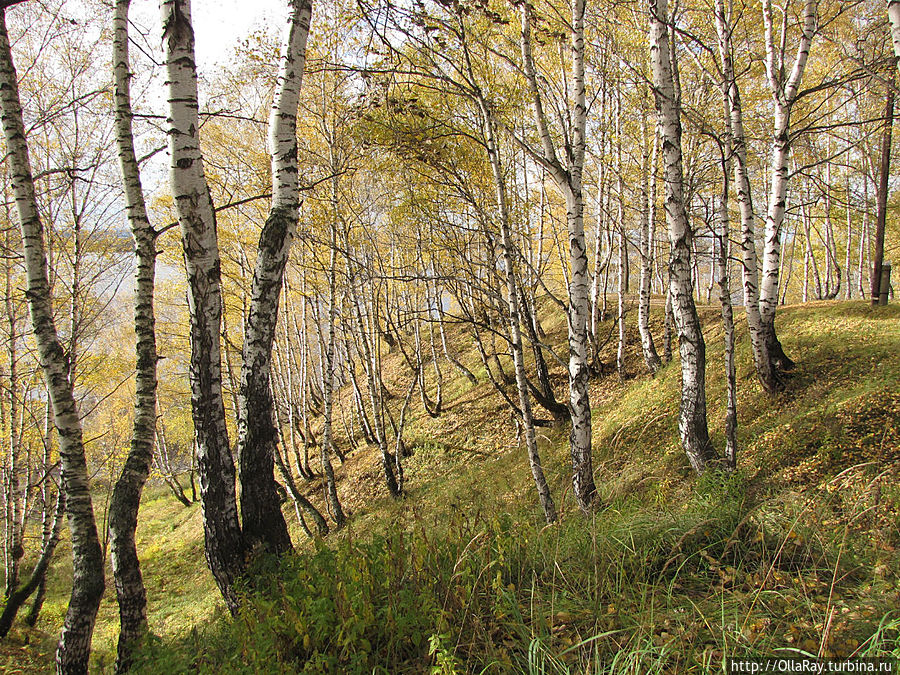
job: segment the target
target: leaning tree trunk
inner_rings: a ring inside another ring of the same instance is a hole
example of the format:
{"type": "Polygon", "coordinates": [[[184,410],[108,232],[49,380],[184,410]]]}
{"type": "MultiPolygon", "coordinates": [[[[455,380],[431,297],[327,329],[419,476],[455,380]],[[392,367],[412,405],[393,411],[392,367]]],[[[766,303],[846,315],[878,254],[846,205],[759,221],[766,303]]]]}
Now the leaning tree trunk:
{"type": "Polygon", "coordinates": [[[147,630],[146,593],[142,578],[135,540],[140,497],[152,463],[156,429],[157,358],[153,301],[156,252],[156,234],[148,219],[134,146],[130,94],[130,71],[128,49],[128,16],[130,0],[117,0],[115,9],[113,59],[116,139],[120,169],[122,173],[128,218],[135,242],[136,260],[134,323],[136,338],[136,372],[134,418],[131,445],[120,476],[114,487],[109,508],[109,532],[111,543],[111,559],[120,617],[120,632],[117,651],[116,672],[124,672],[130,667],[133,651],[147,630]]]}
{"type": "Polygon", "coordinates": [[[104,589],[103,557],[95,522],[80,419],[76,404],[66,356],[58,337],[54,321],[45,250],[43,225],[38,212],[18,90],[18,82],[6,27],[5,6],[0,6],[0,103],[12,184],[23,241],[24,264],[27,278],[27,296],[35,340],[52,407],[54,424],[59,437],[59,455],[67,504],[73,552],[73,580],[72,591],[56,655],[57,671],[67,673],[87,673],[91,639],[97,612],[104,589]]]}
{"type": "Polygon", "coordinates": [[[717,456],[709,438],[707,422],[705,380],[705,345],[693,297],[691,265],[691,246],[693,238],[684,203],[680,113],[675,91],[669,44],[667,0],[650,0],[650,40],[652,83],[663,148],[665,199],[665,211],[672,251],[670,266],[670,284],[675,322],[678,335],[682,377],[679,428],[683,447],[694,470],[701,473],[717,456]]]}
{"type": "MultiPolygon", "coordinates": [[[[395,470],[397,460],[391,458],[384,421],[385,416],[384,387],[381,379],[377,353],[378,345],[377,318],[367,309],[368,322],[363,315],[360,297],[374,294],[354,291],[352,300],[353,310],[358,332],[356,338],[358,351],[366,377],[367,388],[372,412],[372,434],[381,454],[383,471],[388,489],[393,497],[400,497],[402,493],[400,477],[395,470]]],[[[351,258],[347,257],[348,279],[352,279],[351,258]]],[[[413,370],[418,381],[420,377],[421,362],[413,370]]],[[[372,300],[373,309],[377,300],[372,300]]]]}
{"type": "Polygon", "coordinates": [[[515,270],[512,237],[510,231],[510,220],[505,180],[500,158],[495,124],[489,106],[483,98],[478,99],[488,155],[493,175],[499,219],[502,253],[506,285],[510,338],[519,403],[519,411],[523,425],[529,463],[546,523],[554,523],[557,519],[556,508],[542,466],[537,444],[532,408],[524,359],[524,351],[519,308],[519,288],[515,270]]]}
{"type": "Polygon", "coordinates": [[[730,11],[726,14],[723,0],[716,0],[715,10],[721,68],[732,154],[734,161],[733,171],[741,222],[741,234],[740,238],[744,303],[752,352],[757,375],[765,390],[770,394],[774,394],[783,386],[772,366],[763,332],[759,306],[759,266],[755,239],[756,233],[755,218],[747,157],[746,140],[743,123],[743,111],[733,63],[732,30],[730,11]]]}
{"type": "Polygon", "coordinates": [[[279,435],[275,425],[270,380],[272,351],[284,272],[299,217],[298,149],[296,125],[298,104],[306,55],[306,46],[311,16],[311,0],[292,0],[282,51],[277,93],[270,115],[270,142],[273,188],[272,209],[260,235],[251,293],[251,303],[245,326],[239,394],[238,443],[241,471],[241,512],[245,540],[249,550],[262,549],[278,555],[293,549],[282,511],[274,477],[274,462],[279,435]]]}
{"type": "Polygon", "coordinates": [[[572,0],[571,41],[572,61],[571,144],[566,153],[566,166],[559,160],[543,107],[532,51],[532,24],[534,20],[529,3],[522,3],[521,43],[524,69],[532,102],[534,117],[541,143],[541,152],[532,154],[550,175],[565,198],[569,249],[568,299],[569,401],[571,417],[570,449],[573,468],[573,492],[579,506],[586,513],[591,511],[596,495],[591,452],[591,414],[588,385],[590,371],[588,323],[590,316],[590,280],[584,232],[583,174],[586,145],[586,127],[587,109],[584,66],[585,50],[584,24],[585,0],[572,0]]]}
{"type": "Polygon", "coordinates": [[[442,349],[445,358],[449,362],[474,385],[477,384],[477,378],[460,360],[449,351],[446,336],[444,325],[444,317],[445,313],[442,302],[443,290],[435,283],[436,310],[442,349]]]}
{"type": "Polygon", "coordinates": [[[245,566],[244,544],[238,517],[234,465],[230,450],[223,398],[220,337],[222,308],[219,253],[214,208],[205,175],[199,141],[198,94],[190,0],[163,0],[161,8],[168,80],[169,110],[170,183],[181,231],[189,293],[191,352],[190,373],[192,413],[197,449],[207,562],[230,611],[235,613],[240,605],[234,585],[245,566]]]}
{"type": "MultiPolygon", "coordinates": [[[[41,485],[42,552],[54,536],[54,528],[61,528],[64,518],[64,500],[59,518],[55,516],[55,511],[51,506],[51,482],[45,479],[41,485]]],[[[50,406],[45,406],[45,414],[43,422],[41,470],[49,477],[52,471],[53,464],[51,460],[52,452],[52,435],[53,431],[50,406]]],[[[34,627],[42,609],[46,591],[46,572],[39,581],[28,613],[25,619],[26,625],[34,627]]],[[[56,503],[59,507],[59,493],[65,494],[63,490],[58,490],[56,503]]]]}
{"type": "MultiPolygon", "coordinates": [[[[310,537],[312,534],[305,522],[299,509],[302,508],[313,520],[316,526],[318,535],[324,537],[329,533],[329,528],[325,519],[315,506],[299,491],[282,454],[276,445],[274,461],[285,483],[286,488],[294,502],[296,514],[301,525],[310,537]]],[[[278,410],[275,406],[276,428],[280,430],[281,426],[278,417],[278,410]]],[[[282,438],[282,446],[284,446],[284,439],[282,438]]]]}

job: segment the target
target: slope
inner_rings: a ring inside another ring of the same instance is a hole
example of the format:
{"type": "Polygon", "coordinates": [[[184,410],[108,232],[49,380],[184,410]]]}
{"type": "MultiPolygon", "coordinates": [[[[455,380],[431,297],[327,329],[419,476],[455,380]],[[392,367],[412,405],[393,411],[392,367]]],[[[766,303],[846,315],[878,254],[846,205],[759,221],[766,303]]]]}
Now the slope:
{"type": "MultiPolygon", "coordinates": [[[[565,429],[545,429],[541,441],[545,465],[562,516],[560,525],[543,528],[523,450],[515,441],[514,421],[479,369],[477,355],[460,332],[452,335],[451,345],[480,379],[475,386],[446,367],[443,413],[434,419],[415,406],[408,426],[407,497],[394,502],[383,485],[376,449],[359,446],[338,469],[341,496],[351,515],[349,528],[320,542],[301,544],[299,556],[283,562],[262,561],[247,610],[236,621],[226,618],[203,565],[198,506],[186,509],[156,490],[147,497],[139,530],[155,638],[143,653],[144,672],[259,672],[275,669],[310,672],[720,672],[726,656],[799,652],[827,655],[898,653],[900,569],[900,311],[894,306],[874,310],[862,303],[823,303],[780,309],[779,323],[785,346],[799,364],[782,396],[769,400],[754,380],[745,338],[738,346],[740,471],[735,475],[692,476],[677,440],[678,368],[668,364],[656,377],[606,375],[593,382],[595,469],[602,505],[589,521],[581,515],[569,494],[565,429]]],[[[722,334],[714,307],[703,310],[708,351],[708,396],[714,441],[723,446],[722,334]]],[[[97,669],[109,668],[115,637],[115,608],[112,599],[104,603],[95,644],[97,669]]],[[[39,628],[52,634],[66,603],[64,584],[56,581],[39,628]]],[[[39,666],[40,634],[19,631],[3,650],[18,649],[37,662],[20,668],[26,673],[39,666]]],[[[403,392],[409,376],[396,353],[385,358],[388,391],[403,392]]],[[[564,343],[564,325],[547,313],[544,327],[556,345],[564,343]]],[[[310,483],[307,494],[321,505],[319,486],[310,483]]],[[[630,373],[642,371],[636,356],[631,356],[630,373]]],[[[556,365],[553,378],[561,386],[565,373],[556,365]]]]}

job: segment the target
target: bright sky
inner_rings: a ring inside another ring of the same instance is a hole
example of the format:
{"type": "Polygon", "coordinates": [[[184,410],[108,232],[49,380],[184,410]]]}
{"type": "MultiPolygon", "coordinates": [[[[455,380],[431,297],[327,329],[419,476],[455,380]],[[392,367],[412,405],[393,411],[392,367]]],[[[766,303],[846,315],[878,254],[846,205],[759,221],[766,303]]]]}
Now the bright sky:
{"type": "MultiPolygon", "coordinates": [[[[270,26],[275,28],[275,34],[279,36],[287,14],[287,0],[193,0],[192,5],[192,16],[195,32],[198,67],[201,72],[208,72],[211,67],[224,62],[237,44],[252,33],[270,26]]],[[[151,29],[151,45],[160,46],[160,31],[159,4],[154,0],[141,0],[132,3],[132,20],[151,29]]]]}
{"type": "Polygon", "coordinates": [[[251,33],[269,26],[275,28],[276,35],[280,35],[287,14],[287,0],[198,0],[192,3],[193,21],[195,30],[197,55],[200,68],[205,68],[223,60],[239,41],[251,33]]]}

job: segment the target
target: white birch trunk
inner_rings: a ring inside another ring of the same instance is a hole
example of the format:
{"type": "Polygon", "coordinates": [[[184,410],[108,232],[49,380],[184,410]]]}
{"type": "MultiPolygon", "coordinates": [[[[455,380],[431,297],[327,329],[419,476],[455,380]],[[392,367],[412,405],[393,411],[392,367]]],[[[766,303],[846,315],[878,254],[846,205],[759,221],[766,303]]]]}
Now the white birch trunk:
{"type": "Polygon", "coordinates": [[[515,270],[512,237],[510,231],[510,220],[505,182],[496,140],[495,125],[486,102],[482,99],[479,104],[489,160],[492,168],[499,218],[502,252],[506,285],[510,335],[519,405],[529,463],[546,523],[557,522],[557,511],[542,466],[536,439],[533,412],[525,368],[519,301],[518,283],[515,270]]]}
{"type": "Polygon", "coordinates": [[[625,194],[622,160],[622,147],[623,143],[622,128],[621,91],[617,91],[615,124],[616,136],[616,147],[615,170],[617,177],[617,201],[618,205],[616,222],[617,230],[617,263],[616,267],[617,275],[617,312],[616,319],[618,335],[617,346],[616,369],[621,381],[625,376],[625,344],[626,340],[625,323],[625,297],[627,282],[627,267],[628,263],[625,215],[625,194]]]}
{"type": "MultiPolygon", "coordinates": [[[[900,60],[900,0],[887,0],[887,11],[890,27],[893,50],[896,57],[900,60]]],[[[900,67],[900,61],[898,61],[898,67],[900,67]]]]}
{"type": "MultiPolygon", "coordinates": [[[[842,270],[837,258],[837,246],[831,214],[832,202],[831,198],[832,180],[832,170],[831,161],[827,161],[824,194],[826,254],[826,268],[825,299],[831,300],[836,298],[840,292],[842,280],[842,270]]],[[[830,143],[827,151],[831,154],[830,143]]]]}
{"type": "Polygon", "coordinates": [[[337,257],[336,226],[332,223],[327,316],[327,341],[322,353],[323,383],[323,427],[320,448],[320,458],[326,481],[326,497],[336,526],[339,530],[345,523],[345,516],[336,489],[333,467],[331,459],[333,432],[333,394],[335,375],[335,353],[337,309],[337,286],[336,271],[337,257]]]}
{"type": "Polygon", "coordinates": [[[726,382],[726,394],[725,434],[726,438],[725,457],[726,466],[732,470],[736,469],[737,461],[737,391],[735,357],[735,334],[729,272],[730,238],[730,222],[728,204],[729,198],[731,165],[734,145],[728,121],[730,110],[730,100],[727,89],[723,88],[723,101],[726,120],[725,146],[722,161],[722,192],[718,207],[718,221],[714,232],[716,249],[714,253],[715,260],[716,280],[718,284],[724,337],[724,359],[726,382]]]}
{"type": "Polygon", "coordinates": [[[804,0],[802,33],[790,74],[785,77],[783,44],[777,51],[775,43],[771,0],[764,0],[763,5],[766,45],[766,72],[774,107],[774,118],[770,184],[765,230],[765,237],[759,305],[764,336],[772,365],[782,370],[789,370],[794,364],[784,353],[776,335],[774,323],[778,298],[781,240],[787,196],[791,142],[790,131],[790,117],[808,59],[811,44],[817,28],[817,16],[818,0],[804,0]]]}
{"type": "Polygon", "coordinates": [[[236,612],[240,603],[233,586],[245,566],[244,543],[239,523],[235,484],[235,470],[230,449],[222,390],[221,348],[222,302],[220,282],[220,262],[214,210],[205,175],[199,140],[198,94],[190,0],[162,0],[161,13],[168,80],[170,173],[171,189],[181,230],[185,265],[189,286],[188,302],[190,315],[192,412],[197,449],[207,562],[230,611],[236,612]]]}
{"type": "Polygon", "coordinates": [[[115,8],[113,50],[115,121],[117,150],[124,188],[127,215],[135,243],[136,261],[134,319],[136,338],[136,374],[134,416],[131,446],[120,476],[114,487],[109,507],[109,528],[112,566],[120,617],[120,634],[118,642],[116,672],[124,672],[131,664],[133,649],[147,631],[146,593],[143,582],[135,542],[135,535],[141,494],[152,464],[156,432],[157,386],[157,357],[153,303],[156,251],[156,233],[148,219],[133,138],[130,81],[128,18],[130,0],[117,0],[115,8]]]}
{"type": "MultiPolygon", "coordinates": [[[[357,347],[366,377],[367,386],[372,413],[372,424],[371,431],[382,455],[382,467],[388,489],[393,497],[401,497],[400,476],[394,472],[395,463],[391,461],[384,421],[384,402],[382,394],[383,383],[380,377],[376,352],[378,346],[372,343],[378,339],[375,324],[378,319],[372,318],[366,323],[363,316],[361,298],[365,295],[363,291],[358,292],[354,290],[352,302],[358,330],[357,347]]],[[[421,384],[421,360],[414,369],[415,380],[421,384]]],[[[346,262],[348,269],[348,277],[352,277],[350,256],[346,262]]]]}
{"type": "Polygon", "coordinates": [[[666,222],[673,251],[670,264],[670,284],[675,322],[678,334],[682,377],[679,429],[683,447],[694,470],[700,473],[717,457],[708,435],[705,383],[705,345],[693,297],[691,262],[691,246],[693,238],[684,203],[680,113],[675,94],[674,77],[671,68],[667,0],[651,0],[649,7],[652,83],[663,147],[666,222]]]}
{"type": "Polygon", "coordinates": [[[762,322],[759,309],[759,266],[755,241],[756,233],[755,215],[747,159],[746,141],[743,123],[743,110],[733,62],[732,29],[732,13],[730,0],[726,13],[725,0],[716,0],[715,9],[718,44],[723,80],[722,85],[726,102],[726,114],[729,126],[735,185],[741,218],[741,250],[743,295],[752,352],[757,375],[765,390],[772,395],[782,387],[772,366],[762,328],[762,322]]]}
{"type": "Polygon", "coordinates": [[[649,185],[658,149],[658,134],[654,131],[652,148],[647,137],[646,115],[642,123],[643,139],[641,196],[641,269],[639,290],[638,325],[644,359],[646,365],[651,374],[655,374],[661,368],[661,361],[657,353],[649,324],[652,271],[654,259],[652,223],[652,208],[649,185]]]}
{"type": "Polygon", "coordinates": [[[72,591],[56,655],[57,672],[87,673],[91,639],[97,612],[104,589],[103,557],[95,523],[80,420],[74,397],[67,357],[59,340],[54,322],[42,223],[38,211],[18,90],[18,83],[6,26],[5,7],[0,7],[0,103],[11,180],[22,237],[27,286],[26,292],[37,349],[51,404],[54,424],[59,438],[59,452],[73,551],[73,582],[72,591]]]}
{"type": "MultiPolygon", "coordinates": [[[[8,598],[14,593],[18,584],[20,565],[25,553],[24,542],[27,520],[22,519],[28,515],[23,503],[28,494],[28,475],[22,490],[21,479],[26,467],[22,460],[21,436],[17,422],[20,391],[18,372],[18,319],[14,301],[14,294],[12,260],[7,260],[5,268],[5,306],[8,325],[7,341],[8,369],[8,380],[2,406],[3,424],[8,430],[7,439],[8,443],[4,482],[5,520],[5,536],[4,545],[6,578],[4,596],[8,598]]],[[[12,230],[7,230],[5,237],[8,250],[12,251],[12,230]]],[[[11,215],[7,207],[7,216],[11,215]]]]}
{"type": "Polygon", "coordinates": [[[277,555],[290,551],[292,547],[274,477],[276,447],[280,437],[275,425],[274,406],[270,382],[271,359],[285,269],[299,218],[300,201],[298,168],[297,115],[311,16],[311,0],[291,0],[281,51],[277,90],[269,121],[269,139],[273,185],[271,210],[259,237],[249,311],[244,327],[241,379],[238,394],[238,448],[241,470],[241,512],[244,537],[249,550],[261,549],[277,555]]]}
{"type": "Polygon", "coordinates": [[[585,136],[587,112],[585,89],[584,56],[585,52],[584,27],[585,0],[572,0],[571,48],[572,54],[571,148],[567,168],[558,159],[543,108],[532,52],[531,24],[533,20],[528,2],[522,4],[522,49],[524,68],[531,96],[535,121],[540,138],[542,151],[537,156],[544,170],[548,172],[564,196],[566,205],[569,249],[568,282],[569,401],[572,424],[570,438],[570,446],[573,468],[573,487],[575,498],[584,512],[590,511],[596,495],[591,454],[591,412],[588,393],[589,355],[588,325],[590,316],[590,278],[584,233],[583,173],[585,152],[585,136]]]}
{"type": "Polygon", "coordinates": [[[867,261],[869,234],[870,229],[869,214],[869,203],[870,205],[868,186],[869,182],[868,173],[864,168],[863,172],[863,213],[859,243],[857,268],[858,272],[857,281],[857,289],[861,299],[866,299],[864,278],[867,267],[867,261]]]}
{"type": "Polygon", "coordinates": [[[44,505],[43,511],[42,544],[38,558],[28,579],[9,594],[0,617],[0,639],[6,637],[20,608],[37,589],[35,604],[25,623],[34,628],[37,617],[34,608],[39,609],[43,600],[42,590],[45,585],[47,573],[60,538],[65,512],[65,492],[61,490],[57,493],[55,507],[48,503],[44,505]]]}
{"type": "MultiPolygon", "coordinates": [[[[607,182],[607,168],[606,163],[600,162],[597,168],[598,173],[597,184],[597,207],[595,220],[596,224],[593,253],[594,263],[594,272],[591,279],[590,298],[591,311],[590,322],[590,338],[593,351],[592,357],[595,362],[599,360],[596,347],[599,343],[599,308],[598,304],[600,280],[603,267],[601,260],[602,239],[606,218],[605,208],[608,197],[607,182]]],[[[605,119],[607,95],[605,91],[601,93],[600,119],[605,119]]],[[[600,130],[601,137],[599,141],[601,152],[605,149],[607,142],[605,130],[600,130]]]]}
{"type": "Polygon", "coordinates": [[[716,275],[719,288],[725,347],[724,354],[727,396],[726,400],[725,433],[726,440],[725,461],[728,468],[735,469],[737,461],[737,396],[735,354],[735,336],[728,265],[729,249],[729,229],[727,171],[726,169],[725,186],[719,206],[717,239],[718,251],[716,262],[716,275]]]}
{"type": "Polygon", "coordinates": [[[846,285],[845,298],[848,300],[852,299],[853,286],[852,281],[852,268],[851,264],[852,242],[853,234],[852,219],[851,190],[849,172],[846,178],[846,240],[845,255],[846,285]]]}

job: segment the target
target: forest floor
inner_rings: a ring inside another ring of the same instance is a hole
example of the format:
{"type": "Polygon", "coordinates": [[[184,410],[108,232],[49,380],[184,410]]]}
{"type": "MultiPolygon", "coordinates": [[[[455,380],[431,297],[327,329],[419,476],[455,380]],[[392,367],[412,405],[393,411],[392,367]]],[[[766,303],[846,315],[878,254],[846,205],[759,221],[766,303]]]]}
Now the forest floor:
{"type": "MultiPolygon", "coordinates": [[[[755,380],[743,320],[738,320],[738,473],[694,477],[677,440],[678,358],[652,378],[643,372],[636,331],[630,331],[629,377],[607,374],[592,381],[594,459],[600,507],[586,518],[571,497],[566,429],[540,428],[541,457],[562,519],[554,526],[543,525],[524,450],[517,442],[513,418],[486,378],[477,353],[461,332],[449,334],[451,346],[479,379],[474,386],[443,361],[443,410],[434,418],[414,401],[405,437],[414,454],[406,461],[406,497],[393,501],[384,485],[377,448],[358,446],[336,467],[341,498],[350,516],[347,528],[315,543],[305,540],[288,508],[299,554],[281,562],[260,561],[244,612],[235,620],[228,617],[204,563],[199,505],[184,507],[157,485],[146,490],[137,540],[148,591],[151,639],[142,656],[141,672],[530,673],[722,673],[728,655],[900,655],[900,305],[872,309],[863,301],[779,307],[778,327],[786,352],[798,363],[782,395],[767,398],[755,380]]],[[[48,672],[68,596],[69,550],[61,545],[41,620],[34,630],[17,623],[10,637],[0,643],[0,671],[14,673],[48,672]]],[[[724,391],[722,333],[716,307],[700,308],[707,340],[709,423],[715,445],[724,447],[724,391]]],[[[117,613],[110,575],[95,634],[93,663],[97,672],[111,671],[117,632],[117,613]]],[[[399,354],[385,357],[387,388],[401,400],[411,377],[399,354]]],[[[565,325],[560,317],[543,322],[551,341],[565,354],[565,325]]],[[[565,392],[565,370],[557,363],[552,370],[557,392],[565,392]]],[[[319,483],[308,483],[307,494],[324,509],[319,483]]],[[[603,353],[606,364],[614,360],[614,339],[603,353]]],[[[428,394],[436,398],[433,371],[428,394]]]]}

